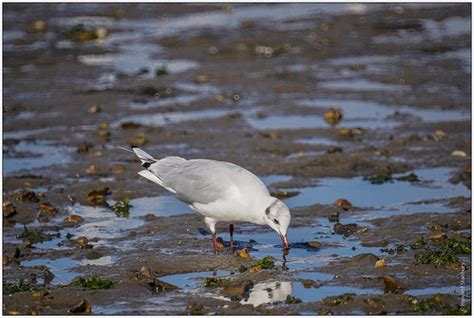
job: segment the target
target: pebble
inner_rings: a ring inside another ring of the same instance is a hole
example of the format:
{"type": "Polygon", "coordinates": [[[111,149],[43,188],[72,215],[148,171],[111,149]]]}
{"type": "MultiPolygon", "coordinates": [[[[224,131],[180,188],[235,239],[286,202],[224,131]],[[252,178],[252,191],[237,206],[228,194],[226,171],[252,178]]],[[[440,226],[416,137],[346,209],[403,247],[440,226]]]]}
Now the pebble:
{"type": "Polygon", "coordinates": [[[376,261],[375,265],[375,269],[376,268],[384,267],[385,266],[385,262],[382,258],[381,260],[376,261]]]}
{"type": "Polygon", "coordinates": [[[89,303],[86,299],[85,299],[81,301],[68,310],[69,313],[79,313],[90,314],[92,313],[92,309],[89,303]]]}
{"type": "Polygon", "coordinates": [[[93,106],[89,109],[89,113],[97,113],[101,112],[101,106],[99,105],[95,105],[93,106]]]}
{"type": "Polygon", "coordinates": [[[241,249],[237,251],[237,255],[238,257],[246,259],[250,258],[250,256],[249,252],[247,248],[243,248],[245,249],[241,249]]]}

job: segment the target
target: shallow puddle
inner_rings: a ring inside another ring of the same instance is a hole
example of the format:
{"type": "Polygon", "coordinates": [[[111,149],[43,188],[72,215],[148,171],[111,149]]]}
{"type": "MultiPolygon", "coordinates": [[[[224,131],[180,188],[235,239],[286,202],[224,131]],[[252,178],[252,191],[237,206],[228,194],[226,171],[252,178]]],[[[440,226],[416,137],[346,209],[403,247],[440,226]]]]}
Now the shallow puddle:
{"type": "MultiPolygon", "coordinates": [[[[463,184],[452,184],[447,181],[452,176],[453,168],[438,168],[420,169],[414,171],[418,176],[421,181],[420,183],[412,183],[399,181],[389,182],[382,184],[372,184],[360,177],[348,179],[342,178],[329,178],[319,179],[319,186],[299,189],[286,189],[290,191],[294,190],[302,193],[285,201],[291,207],[295,207],[316,204],[333,204],[338,198],[346,198],[354,205],[360,207],[381,207],[388,208],[392,207],[407,212],[414,213],[419,206],[421,212],[428,207],[421,205],[404,205],[407,203],[431,199],[449,198],[459,196],[470,197],[471,193],[463,184]]],[[[408,173],[393,176],[395,177],[408,174],[408,173]]]]}
{"type": "Polygon", "coordinates": [[[13,151],[33,155],[32,157],[3,157],[3,172],[7,175],[23,170],[29,170],[37,168],[41,168],[57,164],[67,164],[70,160],[69,153],[73,150],[70,147],[51,145],[51,142],[44,140],[39,140],[35,142],[31,142],[21,141],[13,147],[13,151]]]}
{"type": "Polygon", "coordinates": [[[21,262],[21,265],[26,267],[41,266],[46,266],[55,276],[51,283],[58,284],[66,284],[76,277],[81,275],[81,273],[72,271],[72,269],[81,265],[81,262],[74,260],[70,258],[65,257],[52,260],[43,258],[26,261],[21,262]]]}

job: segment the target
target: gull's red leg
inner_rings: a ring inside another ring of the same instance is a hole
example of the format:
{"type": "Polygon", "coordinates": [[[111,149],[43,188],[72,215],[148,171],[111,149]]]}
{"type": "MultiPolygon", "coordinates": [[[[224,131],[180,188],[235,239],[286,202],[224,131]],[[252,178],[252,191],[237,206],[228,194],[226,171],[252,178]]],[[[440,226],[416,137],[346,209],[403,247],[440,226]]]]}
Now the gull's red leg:
{"type": "Polygon", "coordinates": [[[230,250],[230,255],[234,254],[233,253],[233,239],[234,225],[232,224],[229,225],[230,241],[230,247],[229,252],[230,250]]]}
{"type": "Polygon", "coordinates": [[[217,247],[216,234],[214,233],[212,233],[213,249],[213,254],[216,255],[217,255],[217,247]]]}

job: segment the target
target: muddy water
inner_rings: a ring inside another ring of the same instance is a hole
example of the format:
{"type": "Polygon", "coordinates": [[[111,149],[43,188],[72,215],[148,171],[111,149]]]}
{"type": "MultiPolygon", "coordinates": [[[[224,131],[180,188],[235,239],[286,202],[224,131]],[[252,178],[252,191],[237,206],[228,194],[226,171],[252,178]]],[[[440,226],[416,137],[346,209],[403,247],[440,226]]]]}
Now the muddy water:
{"type": "Polygon", "coordinates": [[[78,4],[38,5],[9,5],[4,8],[4,43],[3,200],[14,203],[17,214],[4,219],[3,251],[12,261],[3,267],[4,282],[15,283],[35,273],[38,277],[37,288],[47,288],[54,297],[37,304],[27,291],[4,295],[4,312],[63,314],[81,298],[89,300],[94,314],[187,314],[201,305],[202,314],[324,314],[413,313],[410,296],[423,299],[441,292],[450,306],[471,304],[470,255],[459,255],[467,269],[415,264],[415,249],[389,255],[382,250],[440,233],[470,239],[470,127],[470,11],[465,5],[383,4],[167,5],[78,4]],[[135,159],[114,147],[137,143],[155,156],[177,155],[189,158],[203,157],[234,162],[254,171],[271,190],[299,193],[284,200],[294,213],[288,233],[292,247],[284,260],[278,236],[270,229],[246,224],[236,225],[235,247],[248,249],[252,258],[274,257],[275,269],[241,273],[239,267],[252,265],[236,256],[227,256],[228,238],[226,224],[218,224],[218,233],[225,246],[217,257],[210,255],[210,236],[200,219],[182,202],[135,174],[141,169],[135,159]],[[109,208],[88,205],[87,192],[109,186],[108,204],[130,197],[130,217],[119,217],[109,208]],[[67,286],[76,276],[101,275],[114,281],[114,288],[94,292],[67,286]],[[154,295],[136,273],[144,266],[149,267],[155,278],[177,286],[178,290],[154,295]],[[210,276],[249,287],[237,297],[229,296],[224,288],[205,288],[204,283],[210,276]],[[19,236],[25,227],[60,236],[28,247],[19,236]],[[79,24],[107,35],[90,41],[76,41],[67,35],[71,27],[79,24]],[[334,223],[327,218],[338,213],[340,224],[354,223],[363,231],[346,236],[335,233],[334,223]],[[406,288],[398,295],[384,292],[383,275],[391,275],[406,288]],[[324,112],[333,106],[342,110],[342,120],[333,127],[324,121],[324,112]],[[48,220],[37,218],[39,204],[47,202],[58,209],[48,220]],[[39,198],[39,203],[16,199],[16,191],[31,188],[39,198]],[[390,172],[394,180],[381,184],[372,184],[365,178],[382,172],[390,172]],[[70,214],[80,215],[84,221],[70,227],[63,221],[70,214]],[[350,302],[334,305],[328,297],[350,294],[350,302]],[[350,201],[354,207],[345,210],[333,204],[342,197],[350,201]],[[90,248],[80,248],[74,241],[81,236],[88,237],[90,248]],[[409,182],[396,179],[414,172],[420,181],[409,182]],[[56,276],[44,287],[44,268],[56,276]],[[343,135],[339,128],[359,128],[356,134],[343,135]],[[373,269],[376,258],[385,259],[385,268],[373,269]],[[286,304],[289,295],[301,299],[300,304],[286,304]],[[97,104],[100,112],[88,111],[97,104]],[[21,256],[13,261],[17,249],[21,256]]]}

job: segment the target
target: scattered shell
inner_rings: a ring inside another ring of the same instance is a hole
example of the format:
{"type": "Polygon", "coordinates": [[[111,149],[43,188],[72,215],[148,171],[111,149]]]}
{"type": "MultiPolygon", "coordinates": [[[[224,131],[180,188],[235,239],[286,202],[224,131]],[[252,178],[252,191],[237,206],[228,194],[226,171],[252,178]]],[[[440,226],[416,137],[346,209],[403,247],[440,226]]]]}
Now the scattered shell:
{"type": "Polygon", "coordinates": [[[435,130],[434,134],[433,132],[433,137],[435,140],[436,141],[440,141],[446,137],[446,133],[441,130],[435,130]]]}
{"type": "Polygon", "coordinates": [[[362,128],[350,128],[352,129],[346,128],[341,128],[339,131],[339,135],[343,137],[353,137],[362,135],[363,131],[362,128]]]}
{"type": "Polygon", "coordinates": [[[10,201],[5,201],[3,204],[3,217],[8,218],[16,214],[17,213],[16,208],[10,201]]]}
{"type": "Polygon", "coordinates": [[[256,265],[258,266],[254,266],[249,269],[249,272],[254,273],[254,272],[258,272],[258,271],[262,270],[262,266],[260,265],[256,265]]]}
{"type": "Polygon", "coordinates": [[[218,101],[219,102],[225,101],[223,100],[225,99],[223,95],[218,95],[220,94],[214,96],[214,100],[218,101]]]}
{"type": "Polygon", "coordinates": [[[125,172],[125,167],[123,165],[117,164],[118,165],[114,165],[111,169],[112,172],[116,174],[121,174],[125,172]]]}
{"type": "Polygon", "coordinates": [[[204,75],[197,75],[194,80],[194,81],[196,84],[200,84],[207,83],[209,80],[208,76],[204,75]]]}
{"type": "Polygon", "coordinates": [[[85,299],[81,301],[68,310],[69,313],[79,313],[90,314],[92,313],[92,309],[89,303],[86,299],[85,299]]]}
{"type": "Polygon", "coordinates": [[[96,35],[98,39],[105,39],[107,36],[108,32],[107,28],[103,27],[98,27],[95,31],[95,35],[96,35]]]}
{"type": "Polygon", "coordinates": [[[138,134],[134,136],[129,140],[129,141],[131,145],[136,146],[142,146],[148,143],[148,139],[146,138],[144,134],[138,134]]]}
{"type": "Polygon", "coordinates": [[[375,266],[375,268],[384,267],[385,265],[385,261],[383,259],[379,259],[381,260],[376,261],[375,266]]]}
{"type": "Polygon", "coordinates": [[[209,54],[214,55],[218,53],[219,51],[217,47],[213,46],[209,47],[208,50],[209,54]]]}
{"type": "Polygon", "coordinates": [[[383,278],[384,280],[385,292],[392,293],[397,293],[403,289],[398,283],[392,276],[387,275],[383,278]]]}
{"type": "Polygon", "coordinates": [[[444,233],[440,233],[442,234],[438,234],[436,235],[430,236],[430,240],[433,242],[439,242],[444,241],[447,237],[448,236],[444,233]]]}
{"type": "Polygon", "coordinates": [[[84,220],[81,216],[73,214],[71,215],[70,215],[66,218],[64,220],[65,223],[71,223],[76,224],[84,221],[84,220]]]}
{"type": "Polygon", "coordinates": [[[241,99],[241,95],[239,93],[235,93],[234,95],[233,93],[232,99],[237,102],[238,101],[242,100],[241,99]]]}
{"type": "Polygon", "coordinates": [[[57,209],[49,203],[45,202],[45,203],[40,204],[39,209],[40,210],[47,213],[47,214],[51,215],[55,215],[57,213],[57,209]]]}
{"type": "Polygon", "coordinates": [[[359,234],[366,233],[368,231],[368,227],[364,227],[362,228],[357,230],[356,233],[359,234]]]}
{"type": "Polygon", "coordinates": [[[7,266],[10,262],[10,260],[8,256],[4,254],[3,257],[3,266],[7,266]]]}
{"type": "Polygon", "coordinates": [[[89,109],[89,113],[97,113],[101,112],[101,106],[99,105],[95,105],[93,106],[89,109]]]}
{"type": "Polygon", "coordinates": [[[110,126],[108,122],[106,121],[105,121],[103,122],[99,125],[100,130],[101,129],[106,129],[110,128],[110,126]]]}
{"type": "Polygon", "coordinates": [[[96,165],[92,165],[87,168],[86,169],[86,173],[89,174],[96,174],[97,172],[97,170],[95,166],[96,165]]]}
{"type": "Polygon", "coordinates": [[[218,249],[223,249],[225,247],[223,243],[218,241],[217,244],[216,243],[218,249]]]}
{"type": "Polygon", "coordinates": [[[255,54],[257,55],[261,55],[269,58],[273,56],[274,52],[274,49],[271,47],[267,46],[257,45],[255,48],[255,54]]]}
{"type": "Polygon", "coordinates": [[[33,29],[37,32],[43,32],[45,29],[47,24],[46,23],[44,20],[37,20],[32,23],[32,25],[33,29]]]}
{"type": "Polygon", "coordinates": [[[246,259],[250,258],[250,256],[249,252],[247,248],[243,248],[245,249],[241,249],[237,251],[237,255],[238,257],[246,259]]]}
{"type": "Polygon", "coordinates": [[[344,225],[340,223],[336,223],[333,229],[336,234],[339,234],[344,236],[348,236],[356,232],[358,228],[358,225],[354,223],[344,225]]]}
{"type": "Polygon", "coordinates": [[[327,123],[331,125],[335,125],[338,124],[341,120],[343,116],[342,115],[342,110],[339,108],[331,108],[324,113],[324,118],[327,123]]]}
{"type": "Polygon", "coordinates": [[[456,150],[452,152],[451,155],[452,157],[456,157],[463,158],[467,156],[467,155],[464,151],[458,150],[456,150]]]}

